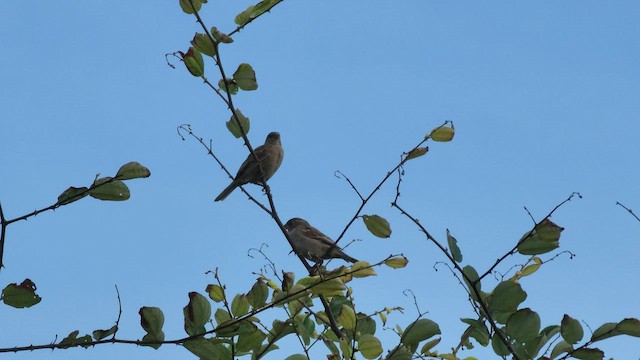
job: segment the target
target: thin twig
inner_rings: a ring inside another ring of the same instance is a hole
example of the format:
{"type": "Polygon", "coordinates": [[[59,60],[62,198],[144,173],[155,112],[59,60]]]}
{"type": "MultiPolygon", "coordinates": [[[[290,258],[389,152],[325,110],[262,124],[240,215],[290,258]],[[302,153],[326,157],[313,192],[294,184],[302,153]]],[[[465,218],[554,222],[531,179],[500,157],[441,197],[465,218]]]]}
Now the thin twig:
{"type": "Polygon", "coordinates": [[[629,208],[626,207],[626,206],[619,202],[616,202],[616,205],[618,205],[625,209],[628,212],[633,216],[640,222],[640,218],[629,208]]]}
{"type": "Polygon", "coordinates": [[[407,212],[394,201],[391,205],[396,208],[404,215],[412,221],[426,235],[427,239],[437,246],[455,268],[457,272],[461,275],[470,286],[472,292],[476,299],[478,299],[477,304],[482,308],[482,312],[486,317],[490,324],[495,334],[497,334],[500,340],[510,352],[513,355],[514,359],[519,359],[515,351],[505,336],[503,332],[501,332],[496,323],[489,312],[487,305],[482,299],[482,295],[476,286],[477,282],[470,279],[460,266],[454,259],[452,255],[447,251],[445,247],[438,242],[418,220],[407,212]]]}
{"type": "Polygon", "coordinates": [[[119,290],[117,285],[115,285],[115,289],[116,289],[118,303],[119,309],[117,319],[115,323],[115,329],[114,333],[112,337],[112,341],[116,339],[116,335],[119,329],[119,323],[121,318],[122,312],[122,304],[120,295],[119,290]]]}
{"type": "Polygon", "coordinates": [[[534,225],[527,235],[517,242],[515,246],[508,252],[498,259],[496,261],[487,271],[478,278],[477,283],[484,278],[489,274],[504,260],[508,257],[516,253],[519,246],[530,237],[533,235],[536,228],[541,222],[550,217],[562,206],[566,203],[572,200],[574,196],[582,197],[579,192],[572,192],[569,197],[557,205],[540,221],[534,224],[534,225]]]}

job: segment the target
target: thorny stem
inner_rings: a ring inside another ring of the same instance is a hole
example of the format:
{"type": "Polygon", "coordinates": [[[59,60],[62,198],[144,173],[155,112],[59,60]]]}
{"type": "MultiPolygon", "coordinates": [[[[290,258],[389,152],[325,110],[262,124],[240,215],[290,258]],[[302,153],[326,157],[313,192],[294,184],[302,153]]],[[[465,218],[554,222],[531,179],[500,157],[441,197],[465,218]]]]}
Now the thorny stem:
{"type": "MultiPolygon", "coordinates": [[[[231,93],[227,89],[226,94],[226,103],[233,115],[234,120],[241,130],[241,134],[245,143],[251,154],[260,168],[261,174],[261,183],[263,186],[270,205],[271,210],[270,214],[289,243],[293,250],[293,243],[283,225],[277,213],[272,195],[269,187],[265,180],[261,162],[251,145],[249,140],[241,124],[240,120],[233,104],[231,93]]],[[[214,39],[201,18],[198,12],[193,5],[193,0],[189,0],[197,20],[205,32],[207,36],[214,45],[215,51],[215,57],[216,63],[223,81],[227,79],[218,49],[218,42],[214,39]]],[[[331,329],[335,332],[337,336],[340,336],[340,332],[336,322],[331,313],[325,297],[320,294],[320,298],[330,320],[331,325],[331,329]]],[[[304,259],[301,255],[297,255],[309,273],[312,274],[312,268],[304,259]]]]}
{"type": "Polygon", "coordinates": [[[178,345],[194,339],[201,338],[202,336],[212,334],[236,325],[258,314],[287,302],[287,300],[297,297],[322,284],[328,281],[381,265],[392,256],[390,256],[385,259],[375,264],[352,271],[336,274],[323,279],[300,290],[295,292],[291,292],[281,299],[272,302],[253,310],[242,316],[224,323],[212,330],[207,331],[203,333],[173,340],[157,341],[126,340],[122,339],[106,339],[95,341],[82,342],[67,344],[54,343],[43,345],[33,345],[9,348],[0,348],[0,353],[24,351],[31,351],[45,349],[61,349],[82,346],[92,346],[109,343],[114,343],[140,345],[174,344],[178,345]]]}

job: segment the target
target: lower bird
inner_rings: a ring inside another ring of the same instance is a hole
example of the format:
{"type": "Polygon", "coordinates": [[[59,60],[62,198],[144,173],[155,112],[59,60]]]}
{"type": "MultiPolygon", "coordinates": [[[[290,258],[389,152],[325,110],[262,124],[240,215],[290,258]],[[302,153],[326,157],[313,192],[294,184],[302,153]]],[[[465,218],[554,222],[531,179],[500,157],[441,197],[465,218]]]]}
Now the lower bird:
{"type": "Polygon", "coordinates": [[[353,263],[357,262],[358,260],[346,254],[341,248],[336,245],[334,241],[317,229],[309,224],[306,220],[299,218],[291,218],[284,226],[288,233],[293,244],[294,250],[297,254],[309,260],[316,262],[320,262],[324,259],[340,258],[353,263]]]}
{"type": "Polygon", "coordinates": [[[239,186],[249,183],[260,184],[263,175],[265,181],[269,180],[278,169],[282,162],[284,154],[280,139],[280,134],[277,132],[271,132],[267,137],[264,144],[254,149],[254,153],[259,160],[259,164],[256,160],[253,154],[250,154],[240,167],[234,180],[216,197],[215,201],[219,201],[223,200],[235,190],[239,186]]]}

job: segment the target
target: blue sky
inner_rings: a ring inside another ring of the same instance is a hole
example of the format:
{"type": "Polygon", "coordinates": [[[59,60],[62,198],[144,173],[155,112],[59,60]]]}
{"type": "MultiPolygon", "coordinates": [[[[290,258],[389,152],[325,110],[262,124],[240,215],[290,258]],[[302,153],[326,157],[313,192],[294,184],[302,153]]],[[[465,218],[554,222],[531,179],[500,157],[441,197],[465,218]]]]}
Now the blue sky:
{"type": "MultiPolygon", "coordinates": [[[[304,217],[328,235],[337,236],[357,209],[358,198],[344,181],[333,176],[336,169],[346,173],[362,192],[369,192],[405,152],[442,121],[454,120],[457,132],[454,142],[433,144],[428,155],[407,163],[400,203],[442,241],[447,227],[458,240],[466,263],[485,270],[532,226],[524,206],[539,220],[574,190],[584,195],[561,208],[552,219],[564,228],[560,250],[571,250],[577,257],[561,256],[521,283],[529,295],[525,304],[541,314],[543,325],[558,324],[565,312],[595,328],[605,322],[639,316],[637,283],[640,224],[615,203],[619,201],[640,211],[638,156],[640,55],[638,15],[640,5],[633,1],[493,2],[324,2],[286,2],[233,37],[236,43],[222,47],[223,62],[231,74],[239,63],[250,63],[258,74],[259,90],[236,95],[235,103],[252,122],[249,138],[257,146],[270,131],[280,131],[285,152],[284,164],[270,182],[281,218],[304,217]]],[[[35,281],[43,301],[27,311],[0,306],[2,347],[49,343],[77,329],[83,334],[113,325],[118,309],[114,286],[118,284],[123,304],[120,337],[136,339],[143,335],[137,312],[141,306],[159,306],[164,312],[167,338],[182,338],[182,311],[189,291],[201,291],[213,280],[204,272],[217,268],[231,293],[248,291],[265,261],[247,256],[247,250],[268,243],[267,255],[282,269],[304,276],[304,270],[271,220],[237,191],[221,204],[212,201],[229,180],[194,140],[182,141],[174,129],[186,122],[202,137],[213,141],[215,151],[233,172],[247,155],[243,145],[226,131],[227,111],[216,95],[178,64],[174,71],[165,64],[164,53],[187,49],[195,31],[201,31],[192,17],[182,13],[176,2],[65,2],[38,3],[0,2],[0,40],[6,53],[0,59],[0,165],[0,197],[6,217],[15,217],[51,204],[66,187],[89,185],[96,174],[111,175],[125,162],[138,161],[152,170],[150,179],[130,181],[131,200],[117,204],[87,199],[8,227],[1,286],[29,277],[35,281]]],[[[422,309],[443,328],[442,353],[456,344],[463,327],[458,318],[473,316],[462,288],[444,267],[432,268],[445,257],[390,205],[396,185],[389,182],[363,212],[387,217],[395,231],[389,240],[374,238],[359,221],[347,232],[347,239],[361,239],[347,249],[352,256],[373,262],[402,251],[412,262],[403,270],[378,269],[379,276],[353,282],[359,312],[373,312],[385,306],[403,306],[407,313],[391,315],[388,324],[406,326],[415,316],[411,298],[403,296],[404,289],[413,290],[422,309]]],[[[169,345],[157,350],[121,345],[94,348],[3,355],[9,359],[188,358],[187,350],[169,345]]],[[[208,25],[227,31],[234,28],[233,18],[252,2],[211,2],[201,12],[208,25]]],[[[617,359],[639,355],[640,345],[634,338],[603,341],[599,346],[617,359]]],[[[293,342],[271,358],[278,359],[299,351],[293,342]]],[[[397,342],[391,331],[378,331],[388,348],[397,342]]],[[[464,354],[487,358],[489,353],[479,347],[464,354]]],[[[516,256],[499,269],[504,271],[523,259],[516,256]]],[[[217,81],[212,63],[206,63],[209,77],[217,81]]],[[[248,188],[259,197],[259,187],[248,188]]]]}

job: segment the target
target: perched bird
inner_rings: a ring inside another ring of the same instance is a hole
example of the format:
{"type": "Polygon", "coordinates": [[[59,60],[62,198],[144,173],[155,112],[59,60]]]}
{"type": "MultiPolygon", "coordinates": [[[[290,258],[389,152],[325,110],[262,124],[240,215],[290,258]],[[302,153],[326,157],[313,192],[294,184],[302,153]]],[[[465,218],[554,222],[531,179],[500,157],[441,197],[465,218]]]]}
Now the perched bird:
{"type": "Polygon", "coordinates": [[[264,144],[254,149],[256,155],[260,162],[259,165],[254,156],[250,154],[240,167],[235,178],[228,187],[223,190],[214,201],[219,201],[223,200],[234,191],[236,187],[249,183],[260,184],[262,175],[260,165],[264,174],[264,180],[266,181],[272,177],[282,163],[284,152],[280,139],[280,134],[277,132],[271,132],[267,137],[264,144]]]}
{"type": "Polygon", "coordinates": [[[356,263],[358,260],[344,253],[330,238],[314,227],[309,224],[306,220],[299,218],[291,218],[284,226],[288,233],[293,244],[294,250],[297,254],[317,263],[324,259],[341,258],[349,262],[356,263]]]}

